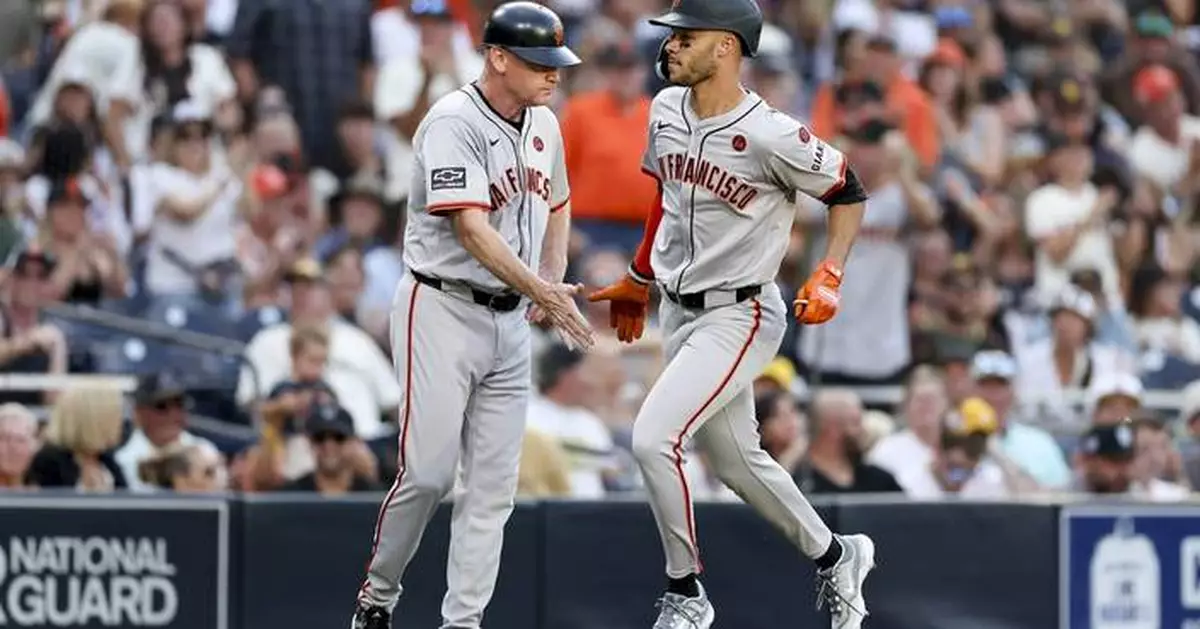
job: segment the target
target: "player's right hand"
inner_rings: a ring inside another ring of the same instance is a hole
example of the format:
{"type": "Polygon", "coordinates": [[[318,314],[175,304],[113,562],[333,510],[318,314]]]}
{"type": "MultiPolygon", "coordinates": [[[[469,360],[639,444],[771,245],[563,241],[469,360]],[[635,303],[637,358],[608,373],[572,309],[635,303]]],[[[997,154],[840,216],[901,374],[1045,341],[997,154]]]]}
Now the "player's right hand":
{"type": "Polygon", "coordinates": [[[622,279],[611,285],[591,294],[588,298],[590,302],[610,301],[610,324],[617,332],[618,339],[623,342],[631,343],[640,338],[644,330],[650,296],[648,284],[640,283],[627,274],[622,279]]]}
{"type": "Polygon", "coordinates": [[[573,349],[584,351],[591,349],[594,345],[593,332],[574,300],[574,296],[583,288],[579,284],[547,284],[538,296],[534,297],[535,306],[539,309],[541,318],[559,331],[563,336],[563,340],[573,349]]]}

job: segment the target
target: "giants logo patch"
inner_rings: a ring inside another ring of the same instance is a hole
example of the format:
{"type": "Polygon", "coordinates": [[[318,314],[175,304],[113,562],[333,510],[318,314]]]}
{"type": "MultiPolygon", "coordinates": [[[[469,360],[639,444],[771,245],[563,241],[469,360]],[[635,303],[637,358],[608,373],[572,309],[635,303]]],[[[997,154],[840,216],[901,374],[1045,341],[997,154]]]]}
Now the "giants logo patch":
{"type": "Polygon", "coordinates": [[[430,173],[430,191],[461,189],[466,189],[466,171],[465,167],[445,167],[433,169],[430,173]]]}

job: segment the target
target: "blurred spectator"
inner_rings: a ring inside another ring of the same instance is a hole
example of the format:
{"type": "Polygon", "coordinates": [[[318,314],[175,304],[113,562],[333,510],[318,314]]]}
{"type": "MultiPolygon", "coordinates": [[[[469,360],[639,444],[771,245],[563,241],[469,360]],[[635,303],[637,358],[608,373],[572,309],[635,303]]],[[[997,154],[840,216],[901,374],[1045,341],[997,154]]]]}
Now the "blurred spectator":
{"type": "Polygon", "coordinates": [[[291,290],[291,308],[288,322],[275,324],[257,333],[246,348],[245,356],[249,364],[241,370],[237,391],[237,402],[243,406],[251,405],[261,393],[256,386],[268,391],[287,378],[293,367],[288,347],[294,326],[313,325],[324,328],[329,339],[329,354],[324,379],[335,393],[338,401],[354,420],[356,434],[363,439],[371,439],[388,433],[394,426],[390,417],[400,403],[401,391],[390,362],[369,335],[350,323],[336,316],[326,278],[319,264],[312,259],[304,259],[294,264],[286,278],[291,290]]]}
{"type": "MultiPolygon", "coordinates": [[[[909,249],[903,237],[910,230],[928,229],[939,221],[939,209],[930,190],[919,179],[914,165],[905,156],[902,136],[892,133],[889,124],[878,118],[846,133],[851,141],[845,152],[863,183],[872,193],[856,245],[846,264],[846,271],[858,279],[843,287],[840,315],[824,326],[805,328],[800,337],[800,356],[811,371],[819,373],[822,381],[834,384],[878,384],[895,382],[911,360],[907,312],[911,267],[909,249]]],[[[822,238],[812,245],[817,250],[823,250],[824,245],[822,238]]]]}
{"type": "Polygon", "coordinates": [[[224,489],[223,481],[225,477],[220,456],[215,450],[196,445],[185,445],[181,443],[176,443],[141,461],[137,466],[139,485],[161,491],[172,491],[178,493],[213,493],[224,489]]]}
{"type": "Polygon", "coordinates": [[[967,59],[961,47],[952,40],[943,39],[926,59],[919,76],[918,83],[927,95],[933,107],[944,152],[943,157],[946,163],[962,170],[980,188],[989,188],[1000,183],[1008,151],[1005,123],[996,103],[981,100],[975,85],[967,74],[967,59]]]}
{"type": "Polygon", "coordinates": [[[112,456],[112,450],[120,443],[123,419],[123,400],[120,390],[114,387],[79,386],[66,389],[57,399],[51,411],[49,422],[44,433],[44,444],[35,456],[30,468],[30,482],[40,487],[65,487],[87,492],[110,492],[128,487],[123,471],[112,456]]]}
{"type": "Polygon", "coordinates": [[[15,403],[0,404],[0,491],[28,488],[32,486],[29,472],[34,455],[38,448],[38,423],[36,417],[25,407],[15,403]]]}
{"type": "MultiPolygon", "coordinates": [[[[381,143],[377,142],[375,116],[372,104],[356,99],[342,106],[336,122],[338,155],[331,169],[315,168],[310,177],[316,204],[327,209],[327,219],[330,225],[342,229],[326,236],[334,244],[341,244],[347,230],[357,239],[356,246],[366,248],[375,244],[372,240],[378,236],[381,218],[366,222],[370,230],[363,233],[363,220],[344,216],[339,204],[347,196],[372,200],[381,205],[399,200],[391,194],[397,179],[407,179],[408,173],[393,173],[381,143]]],[[[324,257],[330,248],[318,243],[317,257],[324,257]]]]}
{"type": "Polygon", "coordinates": [[[1086,410],[1090,415],[1090,420],[1093,425],[1108,425],[1118,423],[1126,418],[1136,416],[1141,409],[1144,390],[1141,380],[1134,374],[1123,372],[1116,372],[1096,378],[1087,391],[1086,410]]]}
{"type": "Polygon", "coordinates": [[[1096,303],[1089,294],[1069,284],[1052,303],[1050,310],[1052,332],[1051,337],[1030,343],[1017,351],[1020,367],[1018,393],[1023,404],[1040,407],[1045,412],[1062,419],[1069,413],[1064,408],[1063,392],[1070,389],[1086,389],[1094,381],[1131,368],[1131,359],[1115,348],[1095,342],[1096,303]]]}
{"type": "Polygon", "coordinates": [[[305,422],[305,429],[315,460],[314,471],[284,485],[281,489],[285,491],[315,492],[326,496],[339,495],[351,492],[377,491],[381,488],[376,480],[367,478],[358,472],[359,467],[355,459],[363,454],[353,448],[354,432],[353,422],[346,411],[335,405],[316,405],[305,422]]]}
{"type": "Polygon", "coordinates": [[[569,465],[566,454],[555,438],[534,429],[527,429],[524,434],[518,478],[517,496],[521,498],[565,498],[572,494],[569,465]]]}
{"type": "Polygon", "coordinates": [[[813,425],[813,436],[803,464],[796,474],[797,482],[805,493],[882,493],[903,491],[893,476],[885,470],[864,462],[861,440],[863,407],[858,395],[849,389],[821,389],[814,394],[810,412],[813,425]]]}
{"type": "Polygon", "coordinates": [[[938,438],[930,461],[924,465],[908,467],[895,478],[910,498],[921,500],[931,500],[951,496],[975,499],[994,499],[1007,497],[1014,493],[1010,487],[1001,468],[987,456],[989,441],[998,429],[998,421],[994,410],[985,402],[978,398],[970,398],[956,409],[948,411],[939,421],[938,438]]]}
{"type": "Polygon", "coordinates": [[[1156,64],[1162,64],[1182,80],[1186,96],[1185,109],[1195,115],[1200,113],[1200,72],[1196,59],[1187,54],[1172,40],[1175,28],[1170,19],[1157,10],[1146,10],[1135,16],[1133,23],[1133,35],[1130,39],[1128,49],[1119,61],[1106,71],[1103,77],[1104,101],[1112,103],[1127,120],[1138,121],[1143,114],[1138,102],[1145,93],[1140,93],[1138,75],[1146,68],[1156,64]]]}
{"type": "Polygon", "coordinates": [[[82,182],[74,178],[52,181],[47,198],[44,227],[37,240],[56,261],[50,280],[50,293],[54,299],[95,306],[104,298],[117,298],[125,296],[128,270],[119,246],[110,232],[99,232],[89,229],[86,216],[89,201],[82,189],[82,182]]]}
{"type": "Polygon", "coordinates": [[[864,0],[838,0],[835,4],[830,19],[835,28],[842,30],[853,28],[872,33],[890,33],[896,37],[893,47],[903,61],[915,61],[925,57],[936,47],[937,23],[932,15],[925,11],[918,10],[915,4],[902,0],[886,0],[875,2],[864,0]]]}
{"type": "Polygon", "coordinates": [[[805,454],[809,442],[807,420],[799,411],[795,401],[786,390],[761,393],[755,397],[755,408],[756,420],[759,424],[760,444],[765,451],[790,474],[794,474],[805,454]]]}
{"type": "Polygon", "coordinates": [[[1197,177],[1200,173],[1200,152],[1195,149],[1200,140],[1200,118],[1186,113],[1178,73],[1162,65],[1154,64],[1141,69],[1134,77],[1132,93],[1143,115],[1144,124],[1137,129],[1131,141],[1128,154],[1133,171],[1152,182],[1158,195],[1187,195],[1197,191],[1197,177]]]}
{"type": "Polygon", "coordinates": [[[1187,480],[1186,485],[1192,488],[1200,488],[1200,380],[1189,384],[1181,391],[1181,400],[1177,425],[1182,437],[1181,448],[1184,469],[1187,480]]]}
{"type": "MultiPolygon", "coordinates": [[[[121,469],[131,491],[147,492],[160,481],[171,479],[181,468],[171,467],[179,462],[168,464],[170,475],[154,474],[146,481],[140,470],[143,463],[156,458],[172,459],[174,455],[167,456],[179,448],[200,448],[208,455],[220,456],[211,441],[187,431],[186,389],[172,373],[162,372],[142,376],[133,394],[134,407],[133,416],[134,429],[123,445],[115,451],[113,458],[121,469]]],[[[191,461],[190,457],[183,457],[184,461],[191,461]]]]}
{"type": "Polygon", "coordinates": [[[120,172],[128,175],[133,164],[146,159],[150,145],[151,120],[157,115],[171,112],[183,102],[191,103],[208,121],[216,121],[222,129],[232,130],[238,126],[240,113],[235,106],[236,85],[225,61],[214,47],[190,39],[184,8],[177,0],[150,0],[141,12],[141,45],[137,56],[126,59],[113,76],[107,77],[109,108],[106,124],[109,132],[108,143],[120,172]]]}
{"type": "MultiPolygon", "coordinates": [[[[397,9],[381,12],[379,20],[396,21],[397,25],[383,30],[394,30],[393,37],[401,32],[410,39],[394,43],[381,40],[376,44],[394,48],[386,53],[386,61],[382,63],[374,96],[374,114],[376,118],[389,124],[396,135],[397,145],[393,150],[394,167],[397,173],[410,173],[413,162],[413,149],[411,145],[417,126],[428,110],[439,98],[480,77],[484,67],[484,58],[470,46],[461,45],[461,29],[454,19],[446,0],[412,0],[408,15],[397,9]]],[[[409,181],[399,182],[399,196],[407,198],[409,181]]]]}
{"type": "Polygon", "coordinates": [[[626,38],[604,46],[593,59],[600,73],[599,90],[573,95],[566,103],[560,116],[567,167],[571,182],[572,226],[582,232],[593,246],[618,249],[631,258],[640,243],[646,214],[656,199],[657,183],[641,170],[642,151],[649,128],[650,100],[641,89],[645,81],[646,67],[639,57],[632,40],[626,38]]]}
{"type": "Polygon", "coordinates": [[[1133,422],[1127,419],[1120,423],[1104,426],[1095,426],[1086,431],[1082,437],[1080,451],[1076,454],[1075,463],[1077,475],[1074,488],[1090,494],[1124,494],[1155,502],[1172,502],[1185,499],[1188,495],[1187,490],[1173,484],[1152,479],[1144,483],[1138,481],[1135,475],[1136,439],[1133,422]]]}
{"type": "MultiPolygon", "coordinates": [[[[4,304],[0,308],[0,373],[49,374],[56,375],[65,373],[68,366],[68,341],[63,331],[54,324],[44,320],[42,309],[51,290],[50,279],[55,267],[54,257],[35,246],[18,252],[4,287],[4,304]]],[[[56,393],[52,391],[0,391],[0,401],[34,405],[53,402],[56,393]]]]}
{"type": "Polygon", "coordinates": [[[1135,446],[1136,452],[1133,467],[1133,477],[1136,484],[1144,491],[1153,495],[1169,496],[1174,495],[1181,499],[1186,498],[1189,493],[1188,481],[1184,471],[1181,453],[1173,442],[1167,426],[1163,421],[1151,416],[1141,416],[1134,420],[1135,446]]]}
{"type": "Polygon", "coordinates": [[[537,393],[529,402],[527,426],[555,439],[567,456],[570,472],[571,495],[577,498],[596,499],[604,496],[606,492],[605,475],[615,468],[613,437],[601,419],[586,408],[592,385],[586,365],[587,358],[584,353],[572,350],[563,345],[555,344],[544,350],[539,359],[537,393]]]}
{"type": "Polygon", "coordinates": [[[919,366],[910,374],[899,409],[899,418],[906,428],[882,439],[867,452],[866,462],[881,468],[898,478],[913,469],[927,469],[932,460],[941,435],[940,424],[949,407],[949,402],[944,380],[938,373],[928,366],[919,366]]]}
{"type": "Polygon", "coordinates": [[[145,279],[147,291],[156,296],[205,296],[216,302],[223,301],[230,292],[237,293],[234,229],[237,223],[239,201],[243,190],[241,182],[220,157],[215,155],[212,143],[213,126],[207,112],[194,102],[186,101],[175,105],[172,115],[170,159],[149,172],[148,179],[155,201],[145,279]]]}
{"type": "Polygon", "coordinates": [[[360,317],[360,303],[365,281],[363,262],[363,256],[360,249],[347,245],[332,252],[327,261],[327,274],[333,307],[336,314],[346,321],[364,328],[374,337],[383,339],[386,333],[386,319],[377,323],[376,329],[368,329],[360,317]]]}
{"type": "Polygon", "coordinates": [[[986,350],[977,353],[971,361],[971,376],[975,383],[975,392],[995,410],[999,424],[997,449],[1029,475],[1040,486],[1046,488],[1062,488],[1070,482],[1070,472],[1062,451],[1052,436],[1044,430],[1021,421],[1017,404],[1018,399],[1012,383],[1019,378],[1017,362],[1007,353],[994,350],[986,350]]]}
{"type": "Polygon", "coordinates": [[[1156,350],[1200,365],[1200,323],[1183,314],[1182,307],[1184,288],[1183,282],[1155,266],[1139,269],[1131,280],[1129,312],[1133,315],[1138,347],[1141,351],[1156,350]]]}
{"type": "Polygon", "coordinates": [[[355,95],[370,96],[374,82],[374,55],[370,22],[372,7],[369,0],[343,0],[333,3],[300,3],[264,0],[239,2],[236,21],[226,47],[243,104],[252,101],[263,84],[281,87],[301,132],[303,149],[314,165],[333,168],[337,145],[335,125],[329,124],[345,101],[355,95]]]}
{"type": "Polygon", "coordinates": [[[343,248],[355,249],[362,256],[381,244],[380,237],[384,223],[384,200],[381,184],[374,173],[363,172],[343,182],[337,192],[330,198],[328,207],[331,229],[316,243],[314,252],[319,259],[329,262],[334,253],[343,248]]]}
{"type": "Polygon", "coordinates": [[[1093,269],[1100,273],[1105,294],[1112,300],[1120,300],[1118,267],[1112,235],[1109,230],[1109,221],[1120,200],[1119,191],[1113,187],[1098,187],[1090,181],[1093,171],[1093,156],[1089,147],[1081,141],[1062,136],[1053,136],[1048,139],[1047,156],[1051,181],[1033,192],[1025,202],[1026,233],[1037,243],[1037,290],[1043,299],[1052,299],[1068,286],[1070,273],[1079,269],[1093,269]]]}

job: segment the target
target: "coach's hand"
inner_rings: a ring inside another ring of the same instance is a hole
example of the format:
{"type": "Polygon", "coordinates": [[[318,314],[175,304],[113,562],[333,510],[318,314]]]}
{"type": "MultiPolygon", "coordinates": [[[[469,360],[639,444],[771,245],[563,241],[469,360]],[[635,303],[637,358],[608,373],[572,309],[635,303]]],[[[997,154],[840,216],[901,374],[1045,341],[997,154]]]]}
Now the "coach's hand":
{"type": "Polygon", "coordinates": [[[836,315],[840,300],[840,289],[843,273],[833,262],[826,260],[820,264],[797,294],[793,303],[795,316],[801,324],[819,324],[829,321],[836,315]]]}
{"type": "Polygon", "coordinates": [[[616,331],[620,341],[630,343],[640,338],[643,333],[647,316],[649,297],[649,285],[638,282],[626,274],[621,280],[592,294],[588,298],[590,302],[610,301],[610,324],[616,331]]]}
{"type": "Polygon", "coordinates": [[[572,349],[583,350],[591,349],[594,344],[593,332],[574,300],[574,296],[582,290],[582,285],[545,283],[537,295],[532,297],[537,312],[534,316],[558,329],[564,340],[572,349]]]}

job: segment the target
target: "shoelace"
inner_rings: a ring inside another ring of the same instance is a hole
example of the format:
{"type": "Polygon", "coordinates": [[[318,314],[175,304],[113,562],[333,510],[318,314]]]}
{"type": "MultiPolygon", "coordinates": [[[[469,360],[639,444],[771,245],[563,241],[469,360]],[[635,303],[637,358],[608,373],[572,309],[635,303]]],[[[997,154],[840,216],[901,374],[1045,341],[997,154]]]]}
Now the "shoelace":
{"type": "Polygon", "coordinates": [[[700,627],[700,620],[698,612],[690,610],[680,603],[673,597],[664,596],[657,601],[656,608],[663,610],[664,614],[660,619],[660,622],[656,622],[654,629],[671,629],[674,625],[674,620],[679,619],[686,621],[694,628],[700,627]],[[668,624],[664,626],[662,621],[666,621],[668,624]]]}
{"type": "Polygon", "coordinates": [[[857,613],[861,616],[866,616],[865,612],[856,608],[840,589],[836,573],[825,574],[817,573],[817,611],[827,608],[834,617],[844,616],[848,611],[857,613]]]}

